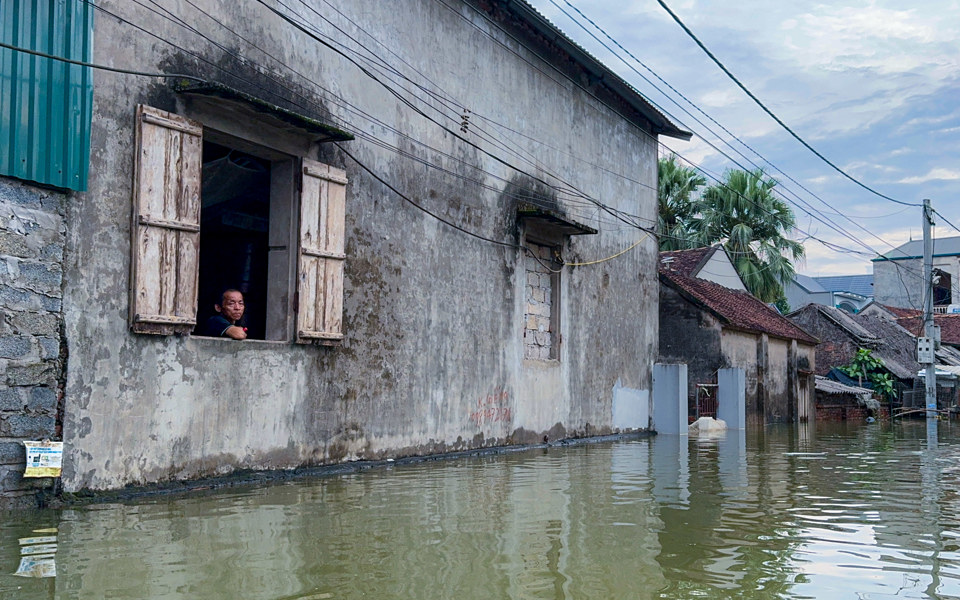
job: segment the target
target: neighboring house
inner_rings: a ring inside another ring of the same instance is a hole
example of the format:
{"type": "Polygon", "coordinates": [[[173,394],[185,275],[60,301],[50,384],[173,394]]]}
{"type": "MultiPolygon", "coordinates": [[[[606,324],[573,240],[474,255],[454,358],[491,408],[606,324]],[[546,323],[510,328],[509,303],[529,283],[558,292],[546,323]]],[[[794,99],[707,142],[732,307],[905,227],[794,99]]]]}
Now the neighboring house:
{"type": "Polygon", "coordinates": [[[922,311],[914,309],[902,308],[884,305],[874,301],[869,304],[861,310],[858,314],[865,315],[873,315],[890,320],[895,321],[900,318],[917,316],[922,315],[922,311]]]}
{"type": "MultiPolygon", "coordinates": [[[[874,356],[882,360],[885,368],[897,381],[897,389],[901,399],[904,392],[913,390],[914,382],[921,367],[916,360],[916,336],[896,322],[876,314],[866,314],[852,315],[842,310],[815,304],[811,304],[787,316],[822,341],[816,350],[816,373],[825,377],[832,369],[849,365],[860,348],[869,349],[874,356]]],[[[960,364],[960,352],[947,348],[941,348],[936,355],[939,364],[951,365],[960,364]]]]}
{"type": "Polygon", "coordinates": [[[713,282],[730,289],[744,291],[748,291],[725,249],[720,243],[707,247],[685,250],[660,252],[660,262],[661,268],[686,277],[696,278],[713,282]]]}
{"type": "Polygon", "coordinates": [[[800,274],[796,274],[792,280],[784,285],[784,294],[791,310],[795,310],[808,304],[813,303],[829,306],[834,306],[832,294],[817,282],[815,278],[800,274]]]}
{"type": "Polygon", "coordinates": [[[789,319],[820,339],[821,343],[817,348],[816,374],[826,376],[833,368],[849,365],[861,347],[872,351],[873,355],[883,360],[887,369],[893,376],[902,381],[912,380],[918,368],[915,358],[915,345],[913,357],[901,351],[902,341],[911,337],[908,332],[894,323],[875,317],[866,317],[862,315],[852,315],[839,309],[816,304],[812,304],[788,315],[789,319]],[[895,337],[886,336],[876,331],[880,323],[885,323],[884,333],[893,333],[895,337]]]}
{"type": "Polygon", "coordinates": [[[715,384],[718,369],[733,367],[745,369],[746,377],[746,413],[748,423],[790,422],[812,418],[813,379],[816,339],[755,297],[744,291],[726,287],[690,274],[689,265],[702,263],[705,249],[661,253],[660,278],[660,361],[667,363],[686,363],[688,371],[688,402],[691,417],[697,414],[698,389],[715,384]]]}
{"type": "MultiPolygon", "coordinates": [[[[939,327],[941,344],[956,348],[960,348],[960,314],[934,314],[933,316],[935,325],[939,327]]],[[[923,335],[923,316],[915,315],[913,316],[904,316],[897,319],[897,322],[903,327],[918,337],[923,335]]]]}
{"type": "Polygon", "coordinates": [[[812,277],[797,274],[785,287],[785,295],[792,310],[797,310],[810,303],[814,303],[839,308],[847,312],[855,314],[862,310],[872,302],[873,296],[872,283],[873,275],[834,276],[812,277]]]}
{"type": "MultiPolygon", "coordinates": [[[[926,287],[923,281],[923,240],[912,240],[872,261],[874,277],[874,298],[879,303],[896,307],[923,310],[923,294],[926,287]]],[[[935,311],[946,312],[950,304],[960,304],[960,237],[934,239],[933,254],[934,284],[934,301],[935,311]]]]}
{"type": "Polygon", "coordinates": [[[816,379],[816,420],[821,421],[856,420],[864,421],[867,417],[878,417],[884,412],[884,408],[878,400],[873,397],[873,393],[871,389],[845,384],[817,374],[816,379]]]}
{"type": "Polygon", "coordinates": [[[58,14],[32,13],[34,2],[3,25],[3,41],[94,63],[165,77],[99,71],[2,49],[4,109],[3,137],[0,185],[3,332],[0,341],[0,481],[7,496],[25,495],[34,484],[22,480],[24,439],[58,438],[63,423],[65,491],[98,490],[225,474],[240,469],[282,469],[646,429],[658,335],[657,242],[627,223],[656,223],[658,135],[689,138],[623,81],[521,0],[408,0],[402,9],[380,0],[331,0],[324,8],[338,24],[253,3],[173,3],[168,16],[126,1],[97,3],[117,15],[93,20],[91,2],[67,0],[58,14]],[[194,335],[227,285],[245,291],[249,340],[240,342],[194,335]],[[42,98],[44,110],[28,111],[25,104],[42,98]],[[367,50],[390,69],[368,62],[367,50]]]}

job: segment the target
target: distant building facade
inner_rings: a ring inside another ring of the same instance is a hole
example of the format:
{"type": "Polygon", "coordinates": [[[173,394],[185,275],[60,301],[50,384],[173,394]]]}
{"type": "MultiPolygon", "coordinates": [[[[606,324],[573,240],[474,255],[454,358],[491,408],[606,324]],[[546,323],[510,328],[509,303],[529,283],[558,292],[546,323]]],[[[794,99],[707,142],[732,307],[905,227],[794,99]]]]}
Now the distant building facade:
{"type": "MultiPolygon", "coordinates": [[[[873,260],[875,299],[879,303],[895,307],[919,310],[923,310],[923,242],[919,240],[912,240],[873,260]]],[[[933,253],[934,283],[934,305],[939,312],[946,312],[950,304],[960,304],[960,236],[935,239],[933,253]]]]}
{"type": "Polygon", "coordinates": [[[871,303],[874,297],[873,288],[873,275],[830,276],[818,277],[812,277],[798,274],[785,287],[784,291],[791,310],[797,310],[811,303],[838,308],[850,313],[858,313],[871,303]]]}

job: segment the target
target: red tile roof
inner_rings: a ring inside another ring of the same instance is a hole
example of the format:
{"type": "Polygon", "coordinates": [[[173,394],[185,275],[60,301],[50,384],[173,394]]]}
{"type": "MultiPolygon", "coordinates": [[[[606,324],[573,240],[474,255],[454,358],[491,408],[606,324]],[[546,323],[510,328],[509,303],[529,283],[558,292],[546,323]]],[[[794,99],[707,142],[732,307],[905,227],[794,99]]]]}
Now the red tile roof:
{"type": "Polygon", "coordinates": [[[670,251],[660,252],[660,269],[678,274],[687,277],[694,277],[705,262],[706,263],[716,250],[716,247],[703,247],[694,249],[670,251]]]}
{"type": "Polygon", "coordinates": [[[671,286],[692,302],[711,312],[731,327],[748,331],[766,334],[783,339],[793,339],[810,344],[820,343],[814,337],[749,293],[731,289],[709,281],[696,278],[687,277],[660,267],[660,279],[663,284],[671,286]]]}
{"type": "Polygon", "coordinates": [[[885,309],[892,314],[898,319],[908,317],[918,317],[922,315],[922,311],[916,309],[895,307],[886,305],[881,305],[885,309]]]}
{"type": "MultiPolygon", "coordinates": [[[[960,345],[960,314],[934,314],[934,322],[940,326],[941,340],[943,343],[956,346],[960,345]]],[[[898,318],[897,323],[915,335],[922,335],[923,331],[923,323],[922,316],[909,316],[911,317],[898,318]]]]}

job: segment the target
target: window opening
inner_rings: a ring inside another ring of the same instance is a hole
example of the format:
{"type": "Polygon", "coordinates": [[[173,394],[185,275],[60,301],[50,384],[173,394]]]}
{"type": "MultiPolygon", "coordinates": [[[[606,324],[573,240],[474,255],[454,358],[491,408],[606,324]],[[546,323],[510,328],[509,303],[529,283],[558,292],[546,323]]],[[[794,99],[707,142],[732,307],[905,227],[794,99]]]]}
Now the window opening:
{"type": "Polygon", "coordinates": [[[952,280],[950,274],[940,269],[933,269],[934,281],[934,305],[938,306],[951,304],[952,300],[952,280]]]}
{"type": "Polygon", "coordinates": [[[144,105],[137,105],[136,154],[131,236],[130,325],[134,332],[161,335],[199,331],[196,324],[205,324],[224,289],[236,288],[245,294],[246,314],[240,324],[247,327],[247,338],[338,345],[343,338],[342,309],[345,256],[346,171],[309,158],[294,156],[205,127],[201,122],[144,105]]]}
{"type": "Polygon", "coordinates": [[[524,334],[524,358],[534,360],[556,360],[559,356],[559,296],[560,284],[559,275],[560,265],[555,259],[554,247],[528,242],[526,247],[531,251],[525,254],[525,269],[526,281],[525,288],[526,304],[524,334]]]}
{"type": "Polygon", "coordinates": [[[247,328],[248,339],[266,339],[266,331],[271,188],[271,161],[212,142],[203,141],[199,275],[199,313],[197,322],[201,325],[215,313],[214,306],[223,290],[235,287],[243,293],[246,307],[244,316],[239,324],[247,328]]]}

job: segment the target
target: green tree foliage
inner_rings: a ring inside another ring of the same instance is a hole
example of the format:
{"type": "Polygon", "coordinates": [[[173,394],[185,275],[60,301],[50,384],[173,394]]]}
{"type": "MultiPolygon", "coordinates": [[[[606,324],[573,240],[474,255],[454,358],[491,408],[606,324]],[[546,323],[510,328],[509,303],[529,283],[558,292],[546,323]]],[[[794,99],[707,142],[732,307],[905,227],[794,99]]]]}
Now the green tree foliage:
{"type": "Polygon", "coordinates": [[[706,184],[706,179],[693,168],[686,167],[679,163],[676,155],[672,154],[659,160],[658,171],[658,195],[659,201],[658,232],[660,236],[660,250],[674,250],[698,247],[700,237],[692,227],[694,223],[695,207],[692,199],[699,188],[706,184]]]}
{"type": "Polygon", "coordinates": [[[723,244],[748,290],[764,302],[779,302],[786,307],[783,288],[795,275],[794,263],[804,257],[803,245],[789,237],[795,225],[795,218],[789,206],[774,194],[775,180],[768,177],[759,169],[753,171],[727,170],[722,182],[700,189],[707,182],[695,170],[681,165],[674,154],[659,160],[659,216],[660,250],[674,250],[707,246],[718,242],[723,244]]]}
{"type": "Polygon", "coordinates": [[[837,368],[850,377],[857,377],[859,381],[867,381],[871,383],[874,391],[883,398],[889,398],[895,394],[893,377],[886,370],[883,360],[872,355],[872,351],[864,348],[859,348],[849,365],[837,368]]]}
{"type": "Polygon", "coordinates": [[[783,296],[783,285],[792,280],[795,274],[794,263],[805,256],[802,244],[788,237],[795,225],[795,218],[789,206],[772,192],[777,182],[758,169],[753,171],[731,170],[726,172],[723,183],[706,188],[697,204],[696,228],[705,243],[722,242],[749,291],[764,302],[775,302],[783,296]]]}

